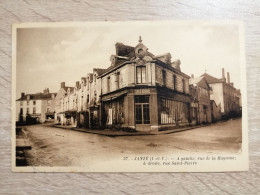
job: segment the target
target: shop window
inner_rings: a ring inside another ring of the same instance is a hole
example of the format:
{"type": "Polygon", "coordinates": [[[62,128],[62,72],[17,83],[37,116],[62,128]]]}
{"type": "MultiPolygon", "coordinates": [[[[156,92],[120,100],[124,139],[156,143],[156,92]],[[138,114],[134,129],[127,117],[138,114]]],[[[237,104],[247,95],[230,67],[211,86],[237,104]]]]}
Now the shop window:
{"type": "Polygon", "coordinates": [[[136,78],[137,84],[141,84],[146,83],[146,66],[137,66],[136,69],[136,78]]]}
{"type": "Polygon", "coordinates": [[[135,96],[135,116],[136,124],[150,124],[150,117],[149,100],[149,96],[135,96]]]}

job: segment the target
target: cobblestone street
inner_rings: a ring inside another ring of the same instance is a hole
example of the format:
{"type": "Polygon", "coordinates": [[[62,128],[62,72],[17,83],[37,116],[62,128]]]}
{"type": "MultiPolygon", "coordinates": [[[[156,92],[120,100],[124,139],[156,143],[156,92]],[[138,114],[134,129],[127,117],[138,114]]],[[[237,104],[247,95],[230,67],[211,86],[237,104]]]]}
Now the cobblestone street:
{"type": "Polygon", "coordinates": [[[28,151],[26,155],[28,164],[30,166],[83,166],[90,163],[96,163],[110,160],[115,158],[119,158],[122,154],[126,156],[131,155],[156,155],[181,153],[185,154],[204,153],[214,154],[221,153],[237,153],[241,148],[242,133],[241,126],[241,119],[235,119],[206,126],[190,130],[168,134],[152,135],[132,136],[112,137],[75,131],[67,129],[56,128],[51,126],[52,124],[45,124],[29,126],[25,127],[24,131],[32,147],[32,150],[28,151]]]}

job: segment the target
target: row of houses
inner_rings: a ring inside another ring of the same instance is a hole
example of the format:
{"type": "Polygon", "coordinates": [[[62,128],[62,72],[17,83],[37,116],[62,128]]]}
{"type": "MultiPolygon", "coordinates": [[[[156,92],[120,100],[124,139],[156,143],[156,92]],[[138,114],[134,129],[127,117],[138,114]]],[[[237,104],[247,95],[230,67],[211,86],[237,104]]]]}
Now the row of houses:
{"type": "MultiPolygon", "coordinates": [[[[191,77],[181,71],[181,64],[180,60],[172,61],[170,53],[156,56],[148,51],[148,49],[142,42],[141,37],[139,43],[134,47],[118,43],[115,44],[116,54],[111,56],[111,65],[105,69],[93,69],[93,72],[88,74],[75,83],[75,86],[66,86],[65,82],[61,82],[59,91],[56,93],[48,93],[48,98],[42,99],[41,105],[38,110],[30,107],[23,107],[19,106],[28,101],[34,101],[34,94],[23,94],[21,98],[17,100],[17,120],[23,120],[29,115],[42,122],[50,118],[54,118],[55,123],[66,125],[96,129],[112,128],[127,129],[134,129],[138,131],[155,131],[189,125],[195,125],[212,122],[231,117],[239,116],[241,108],[241,95],[240,91],[236,89],[230,81],[229,73],[227,73],[227,81],[225,76],[224,69],[222,71],[222,78],[218,79],[206,73],[196,78],[192,75],[191,77]],[[51,105],[49,109],[46,105],[45,101],[49,101],[51,105]],[[27,109],[26,114],[23,110],[27,109]]],[[[46,95],[46,91],[43,93],[36,98],[46,95]]]]}

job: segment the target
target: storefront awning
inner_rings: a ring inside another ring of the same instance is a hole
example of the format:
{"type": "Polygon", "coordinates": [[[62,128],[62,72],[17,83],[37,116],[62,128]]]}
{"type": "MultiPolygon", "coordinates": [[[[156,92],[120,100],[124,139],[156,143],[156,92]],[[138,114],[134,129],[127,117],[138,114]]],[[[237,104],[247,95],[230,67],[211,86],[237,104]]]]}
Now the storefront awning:
{"type": "Polygon", "coordinates": [[[121,94],[110,97],[107,98],[107,97],[102,98],[102,102],[113,101],[114,100],[122,97],[125,96],[125,92],[124,94],[121,94]]]}

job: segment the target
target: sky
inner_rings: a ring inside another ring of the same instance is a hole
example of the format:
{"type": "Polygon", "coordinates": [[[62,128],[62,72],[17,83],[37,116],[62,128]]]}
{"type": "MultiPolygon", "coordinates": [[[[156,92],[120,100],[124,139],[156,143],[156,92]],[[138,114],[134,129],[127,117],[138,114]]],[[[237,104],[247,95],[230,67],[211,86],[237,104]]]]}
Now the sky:
{"type": "Polygon", "coordinates": [[[75,86],[75,82],[88,74],[93,72],[93,68],[107,68],[111,65],[110,56],[115,53],[115,43],[120,42],[126,45],[137,46],[139,38],[141,35],[143,43],[148,49],[148,51],[156,55],[160,55],[166,53],[170,53],[173,60],[180,59],[182,72],[188,75],[194,74],[195,78],[206,72],[214,77],[221,78],[222,74],[221,68],[225,68],[225,72],[230,72],[230,79],[236,88],[240,89],[240,51],[239,30],[238,26],[232,23],[229,25],[210,22],[189,22],[184,22],[113,22],[96,22],[82,23],[74,25],[57,25],[53,24],[48,27],[30,27],[17,29],[16,64],[16,98],[20,97],[21,92],[30,93],[42,92],[44,88],[49,88],[51,92],[57,92],[60,87],[60,82],[65,82],[67,86],[75,86]]]}

